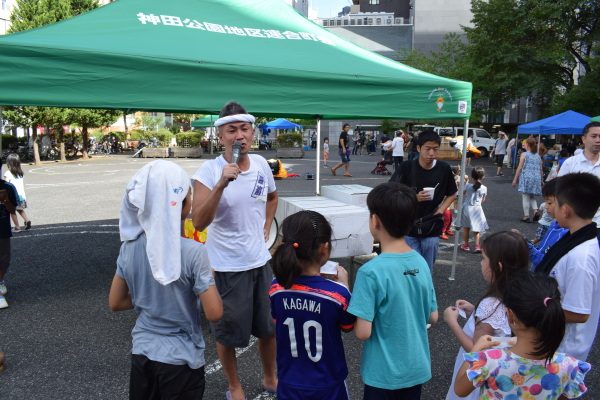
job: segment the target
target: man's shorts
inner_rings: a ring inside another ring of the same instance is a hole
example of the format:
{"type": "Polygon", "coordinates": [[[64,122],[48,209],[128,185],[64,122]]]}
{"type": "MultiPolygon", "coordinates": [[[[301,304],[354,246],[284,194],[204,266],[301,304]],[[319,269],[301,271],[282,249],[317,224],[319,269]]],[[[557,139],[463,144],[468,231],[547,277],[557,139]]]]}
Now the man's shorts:
{"type": "Polygon", "coordinates": [[[506,154],[497,154],[495,157],[496,161],[496,165],[499,167],[501,167],[503,166],[503,162],[505,155],[506,154]]]}
{"type": "Polygon", "coordinates": [[[215,285],[222,299],[223,305],[223,316],[218,322],[209,324],[217,342],[226,347],[245,347],[249,345],[250,334],[260,339],[271,337],[275,334],[275,327],[271,313],[269,295],[270,286],[273,278],[271,269],[268,263],[262,267],[240,272],[215,272],[215,285]]]}
{"type": "Polygon", "coordinates": [[[338,152],[341,158],[341,162],[344,163],[350,162],[350,157],[345,153],[344,153],[342,149],[339,149],[338,152]]]}

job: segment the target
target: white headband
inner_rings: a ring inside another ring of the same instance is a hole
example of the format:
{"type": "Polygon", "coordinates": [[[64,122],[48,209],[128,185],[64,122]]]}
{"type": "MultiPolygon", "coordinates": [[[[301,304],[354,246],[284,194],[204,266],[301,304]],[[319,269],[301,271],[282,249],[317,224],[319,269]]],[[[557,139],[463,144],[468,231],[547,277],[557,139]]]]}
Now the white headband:
{"type": "Polygon", "coordinates": [[[234,115],[231,115],[222,117],[218,119],[217,120],[214,124],[215,128],[225,124],[233,122],[248,122],[253,123],[255,122],[255,118],[253,115],[249,114],[238,114],[234,115]]]}

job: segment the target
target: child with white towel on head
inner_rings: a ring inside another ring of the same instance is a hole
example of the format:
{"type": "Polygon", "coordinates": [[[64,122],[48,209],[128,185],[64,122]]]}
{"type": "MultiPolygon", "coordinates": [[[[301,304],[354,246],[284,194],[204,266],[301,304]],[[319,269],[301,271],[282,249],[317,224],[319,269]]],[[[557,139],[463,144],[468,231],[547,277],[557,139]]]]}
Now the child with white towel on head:
{"type": "Polygon", "coordinates": [[[120,212],[119,228],[122,244],[117,262],[117,270],[113,280],[109,296],[109,307],[114,311],[134,309],[138,316],[132,332],[133,345],[130,384],[130,399],[147,399],[161,393],[173,394],[172,399],[202,399],[205,387],[204,372],[204,341],[200,324],[200,303],[208,320],[214,322],[220,319],[223,312],[221,300],[215,286],[206,250],[202,244],[181,237],[181,222],[189,213],[192,205],[190,182],[188,175],[181,167],[169,161],[157,160],[146,165],[137,172],[126,187],[120,212]]]}

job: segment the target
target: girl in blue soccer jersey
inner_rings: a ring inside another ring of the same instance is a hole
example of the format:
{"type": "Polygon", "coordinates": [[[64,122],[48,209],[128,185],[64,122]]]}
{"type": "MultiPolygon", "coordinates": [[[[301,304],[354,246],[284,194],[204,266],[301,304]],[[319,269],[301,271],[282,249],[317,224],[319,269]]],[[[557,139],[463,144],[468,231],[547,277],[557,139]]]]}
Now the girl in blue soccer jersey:
{"type": "Polygon", "coordinates": [[[292,399],[315,400],[348,400],[349,396],[345,381],[348,373],[341,335],[341,331],[352,331],[356,317],[346,312],[351,297],[348,287],[348,275],[344,268],[337,266],[337,276],[331,281],[320,276],[320,268],[328,259],[331,252],[331,226],[321,214],[311,211],[301,211],[286,218],[282,224],[283,243],[276,251],[271,262],[275,276],[270,289],[271,311],[276,323],[278,384],[277,393],[280,400],[292,399]]]}

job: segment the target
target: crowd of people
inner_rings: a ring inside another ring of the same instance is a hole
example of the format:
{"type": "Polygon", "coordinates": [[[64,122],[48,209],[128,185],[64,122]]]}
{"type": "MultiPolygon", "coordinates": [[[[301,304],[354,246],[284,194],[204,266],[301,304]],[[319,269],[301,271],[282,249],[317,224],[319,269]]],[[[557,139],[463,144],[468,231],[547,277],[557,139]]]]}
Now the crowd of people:
{"type": "MultiPolygon", "coordinates": [[[[322,214],[306,210],[288,216],[281,224],[282,243],[271,257],[266,245],[279,198],[271,168],[263,157],[251,153],[254,117],[235,101],[224,106],[215,125],[225,153],[202,164],[190,180],[185,170],[171,162],[160,160],[146,164],[130,179],[121,203],[119,228],[122,244],[109,295],[109,307],[114,311],[134,309],[138,317],[132,332],[130,399],[199,399],[205,394],[204,351],[200,312],[208,319],[227,382],[226,400],[246,400],[243,383],[239,380],[236,348],[248,346],[251,336],[257,337],[263,389],[281,399],[349,399],[346,381],[348,374],[341,332],[353,332],[363,343],[361,370],[365,399],[420,399],[423,384],[431,378],[431,358],[427,328],[438,321],[438,307],[432,277],[440,239],[451,233],[452,209],[461,208],[461,219],[453,223],[463,228],[463,250],[482,253],[481,272],[488,285],[477,304],[460,299],[442,314],[460,346],[446,399],[553,399],[578,397],[586,391],[584,379],[591,366],[586,361],[595,338],[600,316],[600,159],[600,123],[590,123],[582,132],[583,152],[563,162],[555,178],[545,184],[535,139],[526,139],[513,185],[522,193],[527,216],[541,225],[532,244],[518,230],[494,232],[482,240],[482,233],[489,229],[482,207],[487,197],[484,168],[472,168],[461,206],[456,203],[461,171],[437,159],[441,138],[429,129],[412,138],[399,134],[382,138],[382,151],[391,152],[396,169],[388,182],[378,185],[368,193],[369,229],[382,252],[359,269],[351,294],[347,271],[338,265],[325,276],[320,271],[331,255],[332,227],[322,214]],[[205,245],[181,237],[181,223],[189,214],[197,231],[211,226],[205,245]],[[395,145],[404,151],[409,140],[417,155],[405,161],[395,145]],[[543,216],[530,197],[544,195],[543,216]],[[463,328],[457,321],[460,314],[469,318],[463,328]]],[[[12,184],[0,180],[0,309],[6,290],[3,279],[10,262],[10,220],[24,200],[12,184]]],[[[330,169],[333,174],[342,167],[349,177],[350,145],[346,123],[337,145],[341,162],[330,169]]],[[[24,173],[10,169],[12,175],[22,179],[24,173]]],[[[23,212],[26,230],[31,223],[23,212]]],[[[498,150],[495,157],[512,154],[498,150]]]]}

